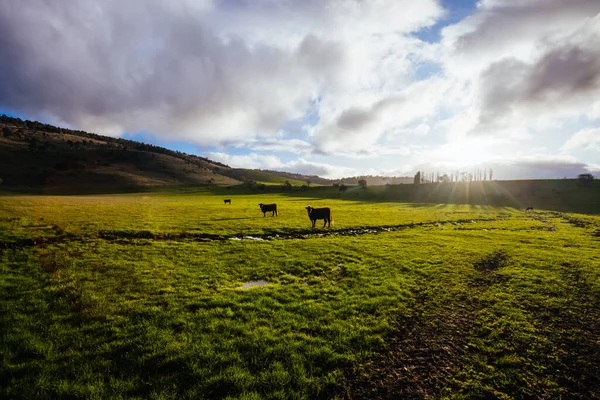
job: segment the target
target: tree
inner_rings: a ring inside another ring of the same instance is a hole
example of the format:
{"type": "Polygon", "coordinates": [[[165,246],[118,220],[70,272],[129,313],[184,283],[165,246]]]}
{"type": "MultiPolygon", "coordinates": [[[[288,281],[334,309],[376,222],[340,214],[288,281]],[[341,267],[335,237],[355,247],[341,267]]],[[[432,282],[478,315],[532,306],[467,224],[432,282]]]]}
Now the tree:
{"type": "Polygon", "coordinates": [[[489,180],[492,181],[493,177],[493,171],[491,167],[489,170],[489,180]]]}
{"type": "Polygon", "coordinates": [[[287,180],[286,180],[283,185],[286,188],[291,188],[292,186],[292,184],[287,180]]]}
{"type": "Polygon", "coordinates": [[[594,177],[592,174],[588,173],[583,173],[585,174],[579,174],[578,177],[579,182],[583,185],[586,186],[591,183],[594,179],[594,177]]]}
{"type": "Polygon", "coordinates": [[[13,135],[13,131],[9,128],[8,127],[4,127],[2,130],[2,135],[5,137],[9,137],[13,135]]]}
{"type": "Polygon", "coordinates": [[[367,181],[363,178],[358,181],[358,185],[362,188],[363,188],[363,189],[367,187],[367,181]]]}
{"type": "Polygon", "coordinates": [[[311,180],[310,179],[306,179],[306,183],[307,187],[310,187],[311,183],[311,180]]]}
{"type": "Polygon", "coordinates": [[[414,179],[413,183],[416,184],[420,184],[421,182],[421,173],[419,170],[414,177],[414,179]]]}

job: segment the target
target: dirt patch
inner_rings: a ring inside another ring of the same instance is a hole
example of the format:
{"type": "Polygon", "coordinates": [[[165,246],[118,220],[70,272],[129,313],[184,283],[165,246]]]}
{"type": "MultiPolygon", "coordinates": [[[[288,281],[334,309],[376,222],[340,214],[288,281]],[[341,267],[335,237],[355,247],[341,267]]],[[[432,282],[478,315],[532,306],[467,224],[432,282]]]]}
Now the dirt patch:
{"type": "Polygon", "coordinates": [[[415,312],[413,317],[399,322],[397,331],[386,338],[387,347],[370,360],[363,371],[353,371],[350,376],[346,399],[436,399],[442,397],[442,390],[451,388],[453,378],[465,364],[465,357],[468,347],[467,337],[474,321],[466,309],[459,307],[433,312],[427,301],[427,296],[423,293],[417,296],[417,303],[414,308],[415,312]]]}
{"type": "Polygon", "coordinates": [[[562,274],[569,287],[567,294],[569,298],[564,309],[556,310],[548,326],[544,328],[549,338],[555,346],[561,350],[557,367],[567,372],[565,375],[575,379],[563,381],[564,386],[569,387],[569,396],[576,398],[600,398],[600,342],[600,299],[594,295],[591,287],[587,282],[581,266],[577,263],[563,263],[562,274]]]}
{"type": "Polygon", "coordinates": [[[486,256],[474,263],[474,268],[479,271],[485,272],[489,272],[496,271],[501,268],[505,267],[508,263],[509,257],[505,250],[498,250],[486,256]]]}
{"type": "Polygon", "coordinates": [[[540,398],[556,398],[554,397],[585,399],[600,398],[600,333],[600,301],[587,280],[582,266],[576,262],[564,262],[560,268],[560,274],[565,285],[561,294],[562,302],[549,306],[543,301],[532,303],[523,302],[524,307],[531,313],[538,334],[546,339],[546,345],[536,353],[537,360],[546,367],[547,377],[558,384],[560,391],[545,392],[540,398]]]}
{"type": "Polygon", "coordinates": [[[571,216],[567,214],[556,212],[552,212],[554,213],[550,213],[555,217],[560,218],[572,225],[572,226],[580,228],[586,228],[591,226],[591,223],[585,220],[571,216]]]}

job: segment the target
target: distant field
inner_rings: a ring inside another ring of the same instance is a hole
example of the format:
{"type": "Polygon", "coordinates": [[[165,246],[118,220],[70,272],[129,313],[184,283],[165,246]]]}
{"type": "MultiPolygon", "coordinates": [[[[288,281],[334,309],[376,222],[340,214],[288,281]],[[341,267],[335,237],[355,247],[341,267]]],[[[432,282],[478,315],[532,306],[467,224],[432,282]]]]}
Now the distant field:
{"type": "Polygon", "coordinates": [[[328,189],[289,193],[244,193],[239,190],[209,189],[136,194],[79,196],[0,196],[0,398],[157,398],[232,399],[513,398],[600,398],[600,216],[544,210],[526,213],[516,207],[374,201],[375,194],[394,189],[384,188],[342,193],[328,189]],[[335,225],[328,229],[311,229],[304,206],[331,206],[335,225]],[[262,216],[260,203],[278,203],[279,217],[262,216]]]}

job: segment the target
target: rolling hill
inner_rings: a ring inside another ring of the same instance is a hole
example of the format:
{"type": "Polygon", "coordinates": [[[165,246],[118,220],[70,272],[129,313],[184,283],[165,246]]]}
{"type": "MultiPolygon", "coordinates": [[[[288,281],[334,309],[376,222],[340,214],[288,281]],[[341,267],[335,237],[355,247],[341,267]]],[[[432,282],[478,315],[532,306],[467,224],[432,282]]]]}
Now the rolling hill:
{"type": "Polygon", "coordinates": [[[283,172],[232,168],[227,165],[201,157],[135,141],[104,136],[86,132],[66,129],[38,122],[4,116],[0,117],[0,175],[5,189],[24,189],[50,191],[70,190],[128,189],[150,187],[162,187],[186,185],[232,185],[254,182],[280,185],[287,181],[296,186],[306,184],[307,180],[316,184],[330,184],[334,181],[314,176],[307,176],[283,172]]]}

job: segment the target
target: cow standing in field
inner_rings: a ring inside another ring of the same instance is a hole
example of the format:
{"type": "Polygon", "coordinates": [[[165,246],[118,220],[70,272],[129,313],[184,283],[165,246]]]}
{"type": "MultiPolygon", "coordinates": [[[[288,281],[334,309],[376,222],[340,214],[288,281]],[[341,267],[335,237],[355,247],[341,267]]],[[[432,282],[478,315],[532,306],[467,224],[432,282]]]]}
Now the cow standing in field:
{"type": "Polygon", "coordinates": [[[533,213],[533,207],[528,207],[524,210],[527,212],[532,211],[533,213]]]}
{"type": "Polygon", "coordinates": [[[272,216],[277,216],[278,214],[277,209],[277,205],[275,204],[266,204],[260,203],[259,205],[261,210],[263,213],[263,217],[265,217],[267,212],[272,212],[272,216]]]}
{"type": "Polygon", "coordinates": [[[224,204],[228,204],[231,205],[231,199],[224,199],[224,204]]]}
{"type": "Polygon", "coordinates": [[[315,228],[316,221],[320,219],[324,220],[323,229],[327,224],[330,228],[332,220],[332,214],[330,208],[314,208],[309,205],[305,208],[307,209],[309,218],[312,222],[312,228],[315,228]]]}

